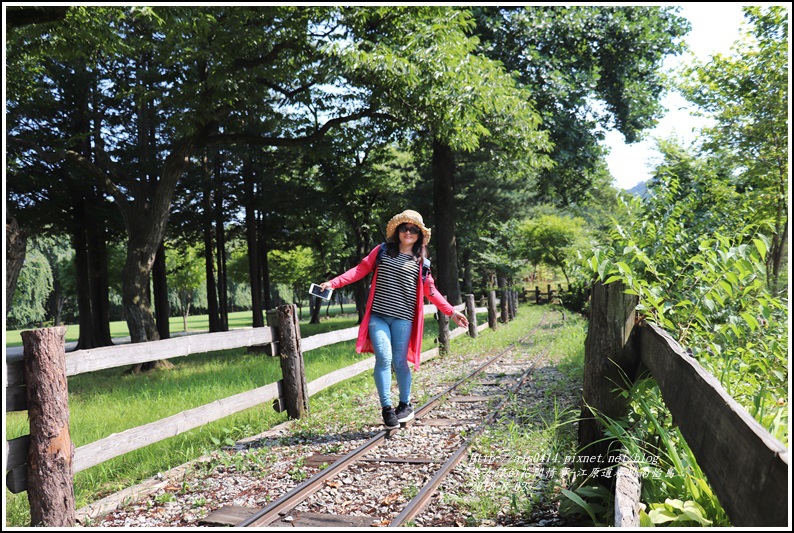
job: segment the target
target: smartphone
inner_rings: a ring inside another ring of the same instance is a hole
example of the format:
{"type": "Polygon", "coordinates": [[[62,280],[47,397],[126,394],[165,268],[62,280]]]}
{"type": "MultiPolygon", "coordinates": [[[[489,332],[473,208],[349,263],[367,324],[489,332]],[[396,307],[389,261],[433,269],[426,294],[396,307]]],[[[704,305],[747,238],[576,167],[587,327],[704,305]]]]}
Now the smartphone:
{"type": "Polygon", "coordinates": [[[323,290],[319,285],[312,283],[310,286],[309,293],[314,296],[318,297],[325,300],[330,300],[333,289],[329,289],[323,290]]]}

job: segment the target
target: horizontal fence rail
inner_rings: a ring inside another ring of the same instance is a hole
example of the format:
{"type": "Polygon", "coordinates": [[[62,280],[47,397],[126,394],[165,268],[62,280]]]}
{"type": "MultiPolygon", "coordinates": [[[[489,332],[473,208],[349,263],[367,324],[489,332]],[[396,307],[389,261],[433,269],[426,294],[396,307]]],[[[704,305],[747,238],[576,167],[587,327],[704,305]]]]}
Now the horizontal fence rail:
{"type": "Polygon", "coordinates": [[[788,519],[789,454],[787,448],[775,438],[735,400],[722,387],[718,380],[710,374],[665,331],[651,323],[639,329],[640,358],[653,375],[659,387],[666,405],[720,501],[735,526],[777,526],[786,524],[788,519]]]}

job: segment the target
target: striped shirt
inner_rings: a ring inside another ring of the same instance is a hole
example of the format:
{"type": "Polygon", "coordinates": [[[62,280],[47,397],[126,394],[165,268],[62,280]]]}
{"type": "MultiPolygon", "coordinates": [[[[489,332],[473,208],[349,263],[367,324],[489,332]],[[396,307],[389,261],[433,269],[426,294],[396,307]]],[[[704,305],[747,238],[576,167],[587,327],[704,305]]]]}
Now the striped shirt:
{"type": "Polygon", "coordinates": [[[387,316],[413,321],[416,311],[417,285],[419,273],[419,266],[412,255],[400,253],[394,258],[390,257],[387,253],[383,253],[378,269],[375,293],[372,305],[372,311],[387,316]]]}

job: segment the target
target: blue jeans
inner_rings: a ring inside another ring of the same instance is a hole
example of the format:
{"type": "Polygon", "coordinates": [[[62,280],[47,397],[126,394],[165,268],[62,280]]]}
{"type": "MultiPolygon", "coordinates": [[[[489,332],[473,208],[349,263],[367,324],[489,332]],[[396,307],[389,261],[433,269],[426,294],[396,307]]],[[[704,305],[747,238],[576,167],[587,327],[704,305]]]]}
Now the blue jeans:
{"type": "Polygon", "coordinates": [[[391,395],[391,374],[393,366],[399,390],[399,397],[401,402],[408,403],[410,398],[412,379],[411,371],[407,360],[407,353],[413,324],[407,320],[387,316],[372,312],[368,323],[369,335],[374,349],[376,361],[374,371],[374,378],[380,401],[381,407],[392,406],[391,395]]]}

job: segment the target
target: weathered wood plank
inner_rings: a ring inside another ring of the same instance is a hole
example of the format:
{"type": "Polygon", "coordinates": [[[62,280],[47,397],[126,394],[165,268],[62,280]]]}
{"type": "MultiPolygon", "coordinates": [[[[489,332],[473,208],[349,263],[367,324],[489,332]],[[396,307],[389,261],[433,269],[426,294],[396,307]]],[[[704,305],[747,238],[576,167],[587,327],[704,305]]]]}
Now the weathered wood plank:
{"type": "Polygon", "coordinates": [[[640,328],[641,359],[654,376],[662,393],[663,398],[682,434],[695,456],[734,526],[745,527],[785,526],[788,522],[789,499],[788,450],[749,414],[742,406],[726,393],[716,378],[704,370],[695,358],[688,355],[668,333],[653,324],[640,328]]]}
{"type": "Polygon", "coordinates": [[[493,398],[488,396],[474,395],[461,395],[459,396],[450,396],[447,400],[451,402],[464,403],[487,402],[493,398]]]}
{"type": "Polygon", "coordinates": [[[27,464],[13,468],[8,469],[6,475],[6,486],[12,494],[17,494],[27,490],[27,464]]]}
{"type": "Polygon", "coordinates": [[[20,351],[18,355],[7,357],[6,363],[6,376],[7,380],[6,385],[8,387],[20,386],[24,385],[24,368],[22,360],[22,352],[20,351]]]}
{"type": "Polygon", "coordinates": [[[270,327],[241,330],[191,335],[153,342],[129,344],[70,352],[66,358],[67,376],[88,372],[163,359],[187,356],[191,354],[231,349],[271,343],[270,327]]]}
{"type": "MultiPolygon", "coordinates": [[[[371,527],[378,520],[368,516],[355,516],[335,515],[319,513],[301,513],[293,515],[292,527],[310,530],[321,527],[325,528],[327,527],[339,529],[371,527]]],[[[273,526],[279,526],[277,521],[273,526]]],[[[284,518],[282,522],[288,519],[284,518]]]]}
{"type": "Polygon", "coordinates": [[[310,336],[303,339],[301,343],[302,351],[304,352],[321,347],[354,339],[357,339],[359,328],[357,325],[353,327],[310,336]]]}
{"type": "Polygon", "coordinates": [[[6,449],[7,453],[6,464],[6,470],[27,464],[28,460],[28,452],[30,441],[30,435],[23,435],[23,436],[6,441],[6,449]]]}
{"type": "Polygon", "coordinates": [[[374,368],[375,364],[375,356],[366,359],[349,366],[329,373],[311,382],[307,385],[308,393],[311,396],[324,389],[358,375],[366,371],[374,368]]]}
{"type": "Polygon", "coordinates": [[[448,426],[477,424],[483,421],[476,419],[461,419],[439,418],[423,418],[418,420],[417,419],[417,424],[425,426],[444,427],[448,426]]]}
{"type": "Polygon", "coordinates": [[[157,421],[114,434],[75,449],[74,472],[78,472],[86,469],[128,452],[182,433],[208,423],[266,402],[271,401],[278,397],[278,383],[272,383],[265,386],[215,401],[162,419],[157,421]]]}
{"type": "Polygon", "coordinates": [[[27,410],[27,396],[26,387],[24,386],[12,386],[6,387],[6,393],[5,412],[14,412],[27,410]]]}
{"type": "Polygon", "coordinates": [[[631,463],[627,465],[622,464],[617,468],[616,479],[614,509],[614,521],[615,527],[622,527],[637,528],[640,526],[639,515],[639,508],[641,493],[641,479],[635,465],[631,463]]]}
{"type": "Polygon", "coordinates": [[[200,525],[223,526],[234,526],[258,512],[258,508],[230,505],[226,505],[216,510],[198,521],[200,525]]]}

